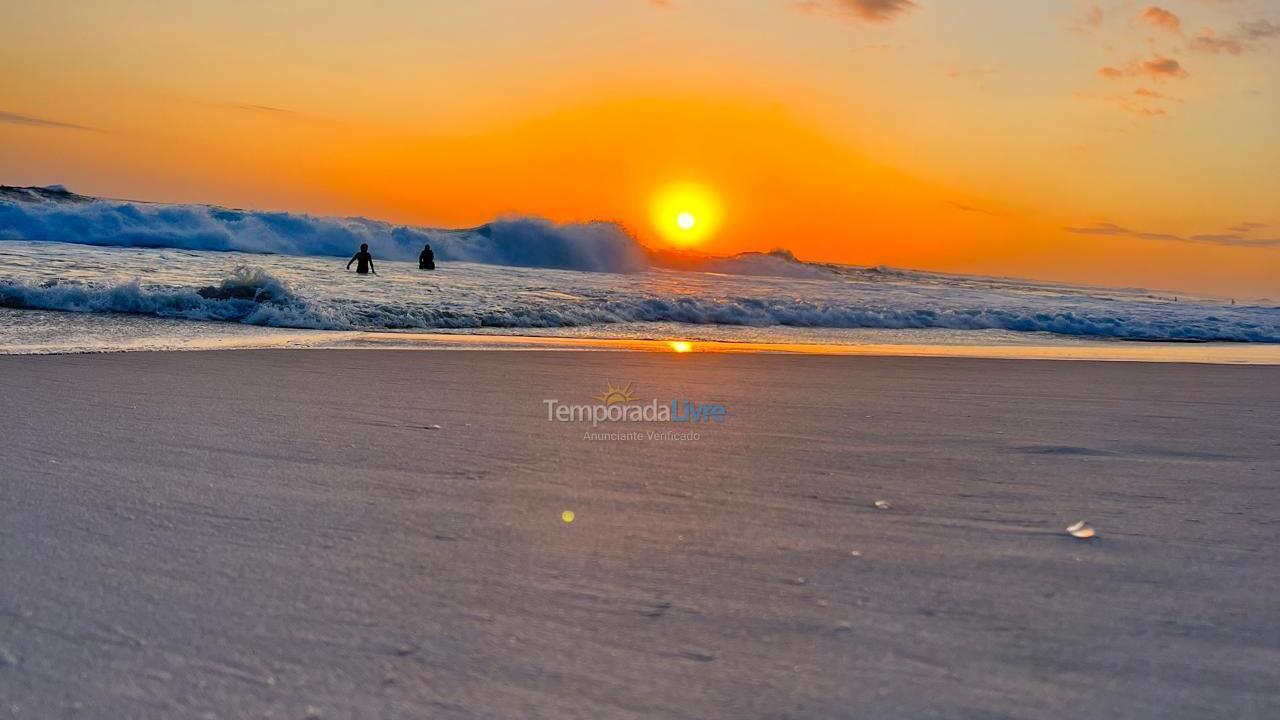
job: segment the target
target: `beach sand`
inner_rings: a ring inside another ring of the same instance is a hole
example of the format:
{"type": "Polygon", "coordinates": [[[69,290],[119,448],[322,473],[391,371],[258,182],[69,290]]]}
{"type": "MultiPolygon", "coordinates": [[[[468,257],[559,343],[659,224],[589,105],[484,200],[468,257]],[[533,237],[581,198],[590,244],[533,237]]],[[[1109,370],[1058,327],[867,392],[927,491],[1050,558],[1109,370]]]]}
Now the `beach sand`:
{"type": "Polygon", "coordinates": [[[0,717],[809,718],[1275,718],[1280,705],[1280,368],[1165,364],[611,352],[263,351],[0,358],[0,717]],[[726,406],[726,422],[697,428],[697,441],[591,441],[583,424],[548,422],[544,398],[588,404],[608,386],[630,384],[641,400],[680,398],[726,406]],[[1085,518],[1102,539],[1074,540],[1063,528],[1085,518]]]}

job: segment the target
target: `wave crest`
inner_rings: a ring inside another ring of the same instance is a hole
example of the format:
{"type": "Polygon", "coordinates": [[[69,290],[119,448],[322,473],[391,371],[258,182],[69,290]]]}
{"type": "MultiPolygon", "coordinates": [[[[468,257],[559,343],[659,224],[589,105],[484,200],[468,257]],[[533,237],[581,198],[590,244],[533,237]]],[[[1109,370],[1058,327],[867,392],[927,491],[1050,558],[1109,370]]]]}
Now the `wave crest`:
{"type": "MultiPolygon", "coordinates": [[[[288,327],[287,323],[272,322],[291,308],[299,310],[306,306],[285,283],[259,268],[240,267],[218,285],[198,288],[145,287],[137,279],[110,285],[103,285],[72,280],[56,280],[38,284],[10,280],[0,281],[0,306],[18,309],[34,309],[76,312],[110,312],[288,327]]],[[[304,312],[294,316],[302,319],[308,314],[304,312]]],[[[317,330],[319,325],[301,325],[317,330]]]]}
{"type": "Polygon", "coordinates": [[[282,212],[247,211],[199,205],[169,205],[102,200],[36,188],[5,188],[0,195],[0,237],[19,240],[74,243],[99,246],[160,248],[315,256],[348,256],[362,243],[370,244],[379,258],[410,261],[416,259],[424,244],[431,243],[438,260],[606,272],[636,272],[648,267],[644,249],[617,224],[604,222],[557,224],[537,218],[517,218],[497,221],[469,230],[446,230],[396,225],[364,218],[329,218],[282,212]]]}

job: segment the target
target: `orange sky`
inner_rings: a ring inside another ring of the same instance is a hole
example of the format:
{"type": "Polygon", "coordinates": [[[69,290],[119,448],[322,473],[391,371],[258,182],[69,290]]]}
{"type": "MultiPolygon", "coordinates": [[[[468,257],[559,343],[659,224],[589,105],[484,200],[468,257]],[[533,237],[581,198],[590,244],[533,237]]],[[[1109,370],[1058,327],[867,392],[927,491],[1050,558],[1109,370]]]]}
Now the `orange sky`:
{"type": "Polygon", "coordinates": [[[52,0],[0,8],[0,183],[64,184],[81,193],[367,216],[401,222],[465,226],[515,212],[557,219],[615,219],[653,247],[668,243],[649,212],[656,193],[676,180],[714,188],[723,208],[723,222],[699,249],[717,253],[785,247],[805,259],[1190,290],[1238,297],[1280,295],[1280,146],[1273,124],[1280,113],[1280,7],[1262,1],[1145,3],[1054,0],[1030,3],[881,0],[669,0],[472,0],[468,3],[373,0],[337,11],[298,0],[206,4],[129,0],[101,5],[52,0]]]}

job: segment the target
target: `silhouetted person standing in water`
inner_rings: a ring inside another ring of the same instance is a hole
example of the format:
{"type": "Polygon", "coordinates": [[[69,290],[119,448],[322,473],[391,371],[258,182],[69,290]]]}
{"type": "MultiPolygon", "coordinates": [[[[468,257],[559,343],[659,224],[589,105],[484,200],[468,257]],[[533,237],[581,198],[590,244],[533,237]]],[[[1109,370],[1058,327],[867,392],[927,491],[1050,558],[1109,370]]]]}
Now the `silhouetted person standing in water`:
{"type": "Polygon", "coordinates": [[[359,252],[354,255],[348,263],[346,267],[349,271],[352,263],[358,263],[356,271],[359,274],[368,274],[371,272],[376,275],[376,271],[373,267],[372,257],[368,250],[368,244],[361,244],[359,252]]]}
{"type": "Polygon", "coordinates": [[[423,250],[420,254],[419,261],[419,267],[423,270],[435,270],[434,254],[429,244],[426,244],[423,250]]]}

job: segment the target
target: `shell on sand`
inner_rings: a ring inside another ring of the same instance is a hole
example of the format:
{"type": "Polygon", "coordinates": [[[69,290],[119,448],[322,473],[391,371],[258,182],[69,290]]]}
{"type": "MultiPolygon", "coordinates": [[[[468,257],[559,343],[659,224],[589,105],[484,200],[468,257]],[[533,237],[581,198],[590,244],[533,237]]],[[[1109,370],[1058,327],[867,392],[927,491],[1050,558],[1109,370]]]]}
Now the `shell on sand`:
{"type": "Polygon", "coordinates": [[[1099,536],[1097,533],[1086,521],[1081,520],[1067,527],[1066,532],[1076,539],[1091,539],[1099,536]]]}

